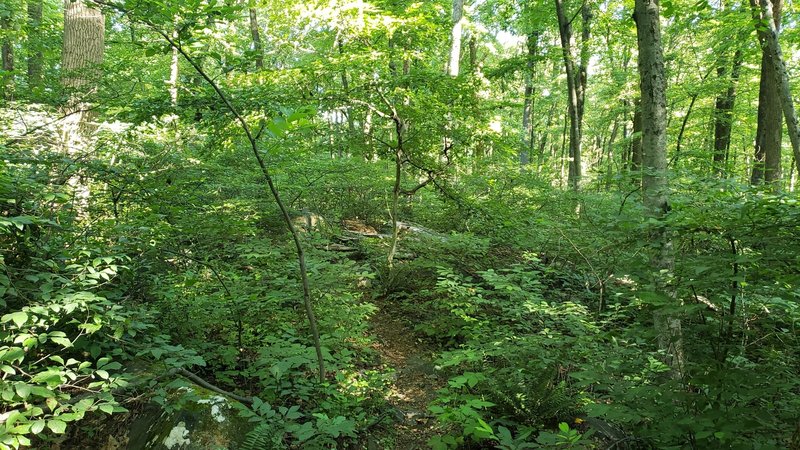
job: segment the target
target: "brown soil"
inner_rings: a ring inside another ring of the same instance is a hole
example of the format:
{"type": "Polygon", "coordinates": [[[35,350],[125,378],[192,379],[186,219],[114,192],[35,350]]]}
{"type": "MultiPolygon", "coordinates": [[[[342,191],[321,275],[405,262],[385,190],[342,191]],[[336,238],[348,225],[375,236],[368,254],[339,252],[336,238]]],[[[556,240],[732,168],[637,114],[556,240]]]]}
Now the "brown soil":
{"type": "Polygon", "coordinates": [[[379,302],[380,309],[372,316],[372,330],[377,338],[375,349],[381,356],[382,365],[395,369],[395,377],[388,393],[387,400],[396,410],[394,426],[394,447],[385,447],[400,450],[428,449],[427,441],[437,434],[436,423],[427,408],[436,396],[436,390],[444,386],[444,380],[437,376],[432,360],[433,352],[416,337],[411,326],[402,320],[400,314],[394,314],[385,302],[379,302]]]}

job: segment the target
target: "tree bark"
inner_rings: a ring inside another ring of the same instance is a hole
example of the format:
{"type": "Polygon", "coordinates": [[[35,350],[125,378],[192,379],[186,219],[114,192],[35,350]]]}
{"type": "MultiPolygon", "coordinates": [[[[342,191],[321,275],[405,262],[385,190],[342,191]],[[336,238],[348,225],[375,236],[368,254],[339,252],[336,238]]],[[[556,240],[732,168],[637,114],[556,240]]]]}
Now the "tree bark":
{"type": "MultiPolygon", "coordinates": [[[[354,119],[352,115],[352,109],[350,106],[346,106],[345,109],[346,118],[348,126],[348,130],[352,137],[355,132],[355,126],[354,119]]],[[[341,72],[341,77],[342,87],[344,91],[347,98],[349,98],[350,92],[349,82],[346,70],[343,68],[341,72]]],[[[340,57],[344,57],[344,45],[340,36],[337,40],[337,44],[338,50],[340,57]]]]}
{"type": "Polygon", "coordinates": [[[251,35],[253,43],[253,47],[255,54],[255,65],[258,72],[264,68],[263,48],[260,33],[260,28],[258,23],[257,10],[253,7],[249,7],[249,23],[251,35]]]}
{"type": "MultiPolygon", "coordinates": [[[[176,47],[172,47],[172,55],[170,69],[170,78],[168,84],[168,90],[170,95],[171,105],[173,108],[177,108],[178,102],[179,65],[179,54],[176,47]]],[[[176,17],[175,24],[175,29],[173,30],[172,37],[176,42],[178,38],[178,22],[176,17]]]]}
{"type": "Polygon", "coordinates": [[[28,0],[27,8],[28,18],[28,39],[29,45],[28,49],[27,70],[28,84],[29,88],[37,88],[41,86],[42,80],[43,53],[41,47],[42,36],[41,29],[43,4],[43,0],[28,0]]]}
{"type": "Polygon", "coordinates": [[[64,0],[64,38],[62,59],[63,79],[64,86],[88,93],[93,90],[96,85],[100,73],[99,68],[103,61],[105,20],[101,11],[87,6],[82,0],[64,0]]]}
{"type": "Polygon", "coordinates": [[[555,113],[556,102],[553,102],[548,113],[543,131],[540,139],[538,143],[537,160],[537,172],[541,170],[544,160],[544,154],[549,134],[549,130],[555,113]]]}
{"type": "Polygon", "coordinates": [[[572,34],[571,26],[566,17],[563,5],[562,0],[555,0],[556,9],[559,26],[559,33],[561,42],[563,62],[564,62],[567,79],[568,97],[568,113],[570,121],[569,130],[570,137],[569,156],[568,185],[574,189],[578,189],[580,173],[580,166],[576,164],[576,156],[580,158],[580,131],[578,113],[578,95],[574,62],[572,58],[571,44],[572,34]]]}
{"type": "Polygon", "coordinates": [[[634,112],[632,122],[631,157],[631,163],[630,165],[631,171],[636,172],[641,170],[642,160],[642,123],[641,98],[636,98],[634,102],[634,112]]]}
{"type": "MultiPolygon", "coordinates": [[[[666,80],[661,42],[659,7],[658,0],[635,0],[634,19],[636,23],[639,54],[638,66],[640,77],[643,161],[642,190],[643,203],[648,217],[661,221],[669,212],[669,202],[666,148],[666,80]]],[[[659,348],[666,352],[668,365],[673,369],[673,375],[678,377],[682,374],[683,360],[681,320],[675,316],[656,311],[654,318],[659,348]]],[[[671,296],[670,291],[664,280],[664,273],[672,272],[674,264],[671,237],[666,227],[662,223],[654,228],[650,237],[655,249],[651,256],[651,265],[655,275],[655,288],[657,292],[671,296]]]]}
{"type": "MultiPolygon", "coordinates": [[[[88,107],[88,97],[95,92],[101,75],[100,65],[103,63],[105,23],[103,15],[99,10],[88,7],[82,0],[64,0],[64,21],[62,63],[62,83],[70,92],[70,98],[63,107],[66,118],[62,122],[62,137],[65,153],[72,157],[89,148],[89,140],[94,130],[92,120],[93,114],[88,107]]],[[[68,183],[74,190],[74,199],[73,204],[78,218],[86,218],[90,195],[89,182],[76,174],[69,179],[68,183]]]]}
{"type": "Polygon", "coordinates": [[[453,8],[452,13],[453,25],[451,31],[451,47],[448,68],[448,72],[450,76],[455,77],[459,76],[459,67],[462,33],[463,23],[463,10],[464,0],[453,0],[453,8]]]}
{"type": "Polygon", "coordinates": [[[0,18],[0,29],[8,34],[4,39],[2,43],[2,47],[0,51],[2,62],[2,70],[5,72],[2,76],[0,85],[3,89],[3,98],[8,100],[13,98],[14,85],[12,73],[14,69],[14,52],[12,39],[10,35],[12,28],[12,11],[7,11],[8,16],[0,18]]]}
{"type": "MultiPolygon", "coordinates": [[[[757,35],[762,47],[762,51],[756,136],[755,145],[754,164],[751,179],[751,183],[755,185],[763,182],[772,183],[781,179],[781,156],[783,117],[781,106],[781,96],[774,64],[769,50],[766,44],[767,34],[765,30],[758,30],[757,35]]],[[[780,29],[782,4],[781,0],[774,0],[771,15],[776,32],[780,29]]],[[[759,20],[761,15],[756,4],[751,0],[754,18],[759,20]]]]}
{"type": "Polygon", "coordinates": [[[474,32],[472,32],[469,41],[468,45],[469,51],[469,57],[470,69],[473,73],[478,70],[477,53],[477,40],[474,32]]]}
{"type": "MultiPolygon", "coordinates": [[[[726,172],[725,168],[730,147],[731,139],[733,110],[735,102],[736,94],[735,90],[739,75],[740,68],[742,63],[742,52],[738,49],[734,55],[730,76],[726,81],[728,86],[725,92],[718,96],[715,101],[714,126],[714,141],[713,164],[716,176],[721,176],[726,172]]],[[[723,80],[728,77],[727,68],[725,65],[726,61],[724,61],[717,69],[718,77],[723,80]]]]}
{"type": "Polygon", "coordinates": [[[519,154],[519,160],[521,167],[530,164],[530,154],[532,147],[532,134],[533,130],[531,117],[533,108],[533,81],[535,66],[535,60],[537,52],[539,34],[537,30],[527,35],[527,55],[526,70],[524,75],[525,83],[521,138],[521,148],[519,154]]]}
{"type": "Polygon", "coordinates": [[[556,11],[558,20],[563,59],[567,77],[568,97],[568,111],[570,119],[569,173],[567,182],[573,190],[578,190],[582,174],[581,151],[582,127],[582,120],[585,103],[585,89],[589,56],[588,48],[590,12],[588,4],[584,3],[581,12],[583,23],[581,50],[581,64],[577,66],[573,60],[571,43],[572,35],[571,23],[567,20],[562,0],[555,0],[556,11]]]}

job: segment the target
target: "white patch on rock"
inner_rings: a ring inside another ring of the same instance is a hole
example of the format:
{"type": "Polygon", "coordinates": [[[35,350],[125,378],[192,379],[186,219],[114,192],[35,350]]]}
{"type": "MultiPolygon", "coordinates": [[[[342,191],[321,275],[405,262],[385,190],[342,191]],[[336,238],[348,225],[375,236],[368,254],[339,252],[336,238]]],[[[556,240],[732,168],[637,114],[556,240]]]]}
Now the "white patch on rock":
{"type": "Polygon", "coordinates": [[[190,439],[188,438],[189,432],[186,427],[184,422],[181,421],[171,430],[169,435],[164,439],[163,443],[169,450],[176,446],[190,445],[190,439]]]}
{"type": "Polygon", "coordinates": [[[219,423],[225,422],[226,418],[219,405],[226,403],[226,399],[221,396],[215,396],[210,398],[198,400],[197,404],[198,403],[203,404],[211,404],[211,414],[215,421],[219,423]]]}
{"type": "Polygon", "coordinates": [[[211,414],[214,419],[215,420],[219,423],[221,423],[225,421],[226,420],[225,416],[222,412],[220,407],[218,405],[214,404],[211,409],[211,414]]]}

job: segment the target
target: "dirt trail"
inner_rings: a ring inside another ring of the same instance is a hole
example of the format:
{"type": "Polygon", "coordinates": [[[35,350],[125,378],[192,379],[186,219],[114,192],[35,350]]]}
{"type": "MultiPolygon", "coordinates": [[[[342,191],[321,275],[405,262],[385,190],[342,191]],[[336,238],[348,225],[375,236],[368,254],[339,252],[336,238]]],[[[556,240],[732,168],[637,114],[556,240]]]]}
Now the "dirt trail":
{"type": "Polygon", "coordinates": [[[432,360],[433,352],[417,339],[411,326],[402,320],[400,314],[394,314],[385,302],[378,302],[380,308],[372,318],[372,331],[378,338],[374,348],[381,356],[382,364],[394,368],[396,377],[389,391],[388,400],[397,411],[394,427],[395,437],[395,450],[428,449],[427,441],[436,434],[436,422],[427,409],[428,405],[436,396],[436,390],[444,386],[444,381],[437,376],[432,360]]]}

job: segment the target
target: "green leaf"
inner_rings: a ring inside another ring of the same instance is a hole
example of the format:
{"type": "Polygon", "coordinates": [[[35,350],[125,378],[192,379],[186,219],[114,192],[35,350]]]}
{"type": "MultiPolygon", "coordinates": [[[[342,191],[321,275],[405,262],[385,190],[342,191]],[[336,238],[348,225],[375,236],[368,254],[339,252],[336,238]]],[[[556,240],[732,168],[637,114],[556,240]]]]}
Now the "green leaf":
{"type": "Polygon", "coordinates": [[[64,421],[56,419],[52,419],[47,421],[47,427],[53,432],[57,434],[63,434],[66,429],[66,424],[64,421]]]}
{"type": "Polygon", "coordinates": [[[41,419],[32,423],[30,432],[36,435],[36,434],[40,434],[44,429],[46,424],[45,420],[41,419]]]}
{"type": "Polygon", "coordinates": [[[51,339],[50,340],[66,348],[70,347],[72,346],[72,342],[67,338],[59,337],[51,337],[51,339]]]}
{"type": "Polygon", "coordinates": [[[4,323],[11,321],[13,321],[18,328],[25,324],[28,319],[28,314],[23,311],[16,312],[4,315],[0,321],[4,323]]]}
{"type": "Polygon", "coordinates": [[[19,382],[15,384],[15,389],[18,396],[23,400],[25,400],[30,396],[31,392],[31,386],[27,384],[22,382],[19,382]]]}

